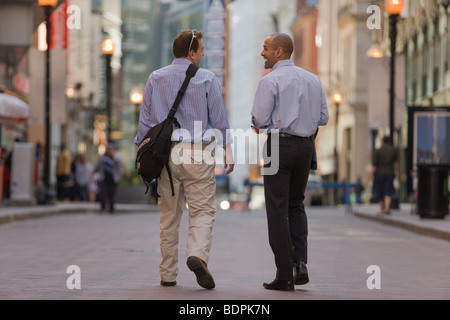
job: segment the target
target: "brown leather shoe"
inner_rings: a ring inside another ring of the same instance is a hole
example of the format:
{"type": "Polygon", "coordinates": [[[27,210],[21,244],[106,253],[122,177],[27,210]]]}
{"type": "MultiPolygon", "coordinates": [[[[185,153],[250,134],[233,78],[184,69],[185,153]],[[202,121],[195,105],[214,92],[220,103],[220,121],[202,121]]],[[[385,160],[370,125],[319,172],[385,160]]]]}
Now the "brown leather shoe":
{"type": "Polygon", "coordinates": [[[194,256],[190,256],[187,260],[187,265],[192,272],[194,272],[197,278],[197,283],[202,287],[206,289],[211,289],[215,288],[215,283],[213,278],[209,271],[205,262],[199,258],[194,256]]]}

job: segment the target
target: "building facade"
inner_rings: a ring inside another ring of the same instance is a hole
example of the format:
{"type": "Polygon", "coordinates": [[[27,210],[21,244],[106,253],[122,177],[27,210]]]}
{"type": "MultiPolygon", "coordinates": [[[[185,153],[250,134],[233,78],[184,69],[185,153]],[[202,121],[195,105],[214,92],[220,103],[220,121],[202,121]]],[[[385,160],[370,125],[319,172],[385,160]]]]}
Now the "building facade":
{"type": "MultiPolygon", "coordinates": [[[[228,6],[229,22],[229,37],[228,92],[227,96],[230,124],[231,128],[245,132],[251,128],[251,113],[254,97],[259,81],[268,71],[264,69],[264,59],[260,56],[266,37],[275,32],[283,32],[293,36],[291,27],[296,15],[296,0],[235,0],[228,6]]],[[[257,179],[259,174],[259,161],[253,161],[255,157],[255,141],[248,141],[248,148],[244,148],[248,154],[244,154],[235,152],[237,164],[233,173],[230,177],[230,185],[233,192],[244,193],[244,184],[247,179],[257,179]]]]}
{"type": "MultiPolygon", "coordinates": [[[[56,156],[62,143],[66,144],[72,154],[85,153],[91,161],[96,161],[99,153],[99,136],[95,126],[97,116],[105,113],[105,63],[100,46],[106,34],[114,39],[116,49],[112,63],[113,73],[115,77],[120,69],[121,39],[120,0],[108,1],[60,0],[52,10],[51,22],[52,28],[50,44],[46,44],[46,31],[44,10],[36,0],[24,0],[18,1],[0,0],[0,85],[7,90],[16,94],[29,104],[29,117],[19,132],[2,126],[1,142],[12,148],[10,140],[15,137],[35,145],[40,144],[45,148],[44,94],[45,54],[48,45],[50,50],[51,80],[50,120],[51,126],[50,150],[51,157],[50,161],[51,173],[54,173],[56,156]]],[[[52,184],[56,177],[51,174],[52,184]]],[[[116,110],[121,104],[116,102],[116,110]]]]}
{"type": "Polygon", "coordinates": [[[371,5],[371,1],[335,0],[320,0],[319,5],[319,19],[317,31],[317,39],[319,47],[319,61],[318,72],[323,84],[328,103],[330,118],[329,124],[321,130],[318,140],[320,147],[318,154],[320,167],[318,172],[323,176],[325,181],[334,182],[336,174],[338,182],[361,182],[366,188],[370,182],[371,149],[368,122],[368,84],[367,59],[366,52],[370,48],[372,35],[367,25],[367,8],[371,5]],[[336,104],[332,98],[336,92],[340,92],[343,98],[342,102],[336,104]]]}
{"type": "MultiPolygon", "coordinates": [[[[408,0],[403,2],[404,8],[397,22],[396,55],[400,58],[396,63],[400,68],[396,67],[395,109],[395,128],[394,143],[399,148],[400,156],[398,175],[398,188],[400,199],[404,201],[411,200],[413,189],[412,182],[415,178],[413,159],[409,156],[415,148],[413,140],[409,140],[408,134],[409,130],[408,107],[428,107],[439,106],[448,107],[450,103],[450,72],[449,68],[450,54],[450,34],[449,30],[450,22],[449,1],[443,0],[408,0]]],[[[384,11],[384,1],[374,1],[374,5],[380,7],[383,13],[380,30],[375,30],[374,41],[379,44],[387,64],[391,60],[390,43],[390,29],[388,16],[384,11]]],[[[388,133],[387,123],[371,127],[375,140],[379,140],[383,135],[388,133]]]]}

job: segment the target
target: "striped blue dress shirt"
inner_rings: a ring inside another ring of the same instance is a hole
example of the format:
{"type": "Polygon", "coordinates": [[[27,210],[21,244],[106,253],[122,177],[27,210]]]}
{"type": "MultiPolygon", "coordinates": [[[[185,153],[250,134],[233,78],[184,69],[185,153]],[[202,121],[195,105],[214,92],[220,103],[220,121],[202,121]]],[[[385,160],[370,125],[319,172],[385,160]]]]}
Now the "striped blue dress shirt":
{"type": "MultiPolygon", "coordinates": [[[[172,135],[173,141],[209,144],[213,135],[217,142],[224,146],[231,141],[227,131],[229,127],[227,112],[225,107],[219,82],[215,74],[208,70],[200,68],[196,74],[191,80],[175,116],[180,124],[182,129],[172,135]]],[[[181,58],[174,60],[172,64],[151,73],[147,81],[141,108],[137,134],[134,141],[136,145],[140,143],[150,128],[165,120],[173,104],[186,76],[186,71],[191,61],[181,58]]]]}
{"type": "Polygon", "coordinates": [[[280,133],[284,133],[304,137],[309,137],[315,134],[318,126],[323,126],[327,124],[329,117],[326,99],[322,85],[319,77],[303,69],[298,67],[290,60],[281,60],[275,64],[270,73],[260,80],[255,97],[252,113],[252,122],[257,128],[270,130],[278,129],[280,133]]]}

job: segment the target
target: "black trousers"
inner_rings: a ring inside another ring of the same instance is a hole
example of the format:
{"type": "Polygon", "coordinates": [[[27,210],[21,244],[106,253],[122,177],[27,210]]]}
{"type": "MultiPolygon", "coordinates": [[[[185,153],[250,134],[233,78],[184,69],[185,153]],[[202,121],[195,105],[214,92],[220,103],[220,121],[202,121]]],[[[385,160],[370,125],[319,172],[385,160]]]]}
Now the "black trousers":
{"type": "Polygon", "coordinates": [[[111,181],[104,181],[106,180],[99,182],[100,196],[100,201],[101,209],[102,211],[106,209],[106,205],[108,204],[109,206],[109,210],[110,212],[114,212],[115,208],[114,209],[115,201],[115,195],[117,187],[118,184],[111,181]]]}
{"type": "Polygon", "coordinates": [[[58,200],[63,200],[69,197],[70,195],[70,185],[69,187],[70,181],[70,175],[57,175],[57,194],[58,200]]]}
{"type": "MultiPolygon", "coordinates": [[[[279,137],[279,171],[274,175],[264,175],[264,187],[268,226],[269,243],[274,254],[277,271],[277,278],[281,280],[293,280],[293,264],[302,261],[307,263],[307,239],[308,231],[307,218],[303,201],[313,153],[313,139],[296,137],[287,138],[279,137]]],[[[271,148],[271,140],[270,136],[267,145],[267,152],[269,156],[274,157],[271,148]]]]}

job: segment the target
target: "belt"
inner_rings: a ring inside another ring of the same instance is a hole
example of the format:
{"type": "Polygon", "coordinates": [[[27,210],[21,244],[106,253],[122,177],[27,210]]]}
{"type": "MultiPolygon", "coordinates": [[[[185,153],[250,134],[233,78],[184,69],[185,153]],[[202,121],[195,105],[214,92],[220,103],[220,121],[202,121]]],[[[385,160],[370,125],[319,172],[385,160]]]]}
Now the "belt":
{"type": "Polygon", "coordinates": [[[291,138],[304,139],[308,139],[311,137],[302,137],[298,136],[285,133],[279,133],[278,136],[282,138],[291,138]]]}
{"type": "Polygon", "coordinates": [[[200,149],[204,150],[211,144],[200,144],[189,142],[184,142],[172,141],[172,147],[175,147],[176,145],[180,145],[180,144],[185,148],[189,146],[190,146],[192,150],[200,150],[200,149]]]}

